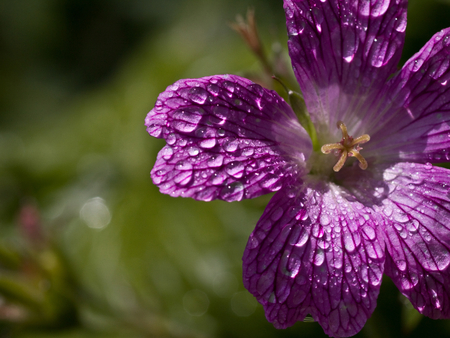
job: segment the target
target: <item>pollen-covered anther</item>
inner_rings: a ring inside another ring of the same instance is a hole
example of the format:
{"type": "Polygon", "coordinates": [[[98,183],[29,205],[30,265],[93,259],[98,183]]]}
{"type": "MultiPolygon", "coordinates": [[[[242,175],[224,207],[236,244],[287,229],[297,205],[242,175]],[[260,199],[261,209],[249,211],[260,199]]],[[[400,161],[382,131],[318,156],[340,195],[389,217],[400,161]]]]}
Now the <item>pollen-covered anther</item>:
{"type": "Polygon", "coordinates": [[[327,154],[334,152],[339,156],[339,160],[333,168],[334,171],[337,172],[342,169],[346,161],[347,157],[354,157],[358,159],[359,163],[359,167],[363,170],[367,169],[368,164],[364,157],[358,152],[362,149],[359,145],[367,142],[371,139],[369,135],[365,134],[356,138],[348,135],[347,128],[345,124],[341,121],[337,122],[337,126],[342,132],[342,139],[339,143],[326,144],[321,147],[322,153],[327,154]]]}

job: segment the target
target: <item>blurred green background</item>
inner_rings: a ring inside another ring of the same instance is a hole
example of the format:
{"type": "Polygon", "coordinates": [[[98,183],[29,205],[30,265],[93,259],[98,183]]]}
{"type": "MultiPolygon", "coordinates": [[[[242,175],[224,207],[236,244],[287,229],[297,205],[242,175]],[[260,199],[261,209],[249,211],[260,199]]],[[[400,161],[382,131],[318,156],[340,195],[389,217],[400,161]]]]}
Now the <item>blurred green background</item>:
{"type": "MultiPolygon", "coordinates": [[[[228,73],[244,75],[261,71],[261,67],[240,37],[228,25],[238,14],[245,15],[248,6],[254,6],[262,39],[269,55],[276,51],[286,54],[285,20],[281,0],[0,0],[0,337],[243,337],[326,337],[318,323],[298,323],[287,330],[276,330],[265,319],[262,308],[244,288],[241,279],[241,259],[247,239],[271,196],[237,203],[214,202],[206,203],[161,195],[148,177],[157,153],[165,142],[149,137],[143,124],[146,114],[153,106],[159,93],[178,79],[228,73]]],[[[419,315],[386,277],[382,287],[377,309],[358,337],[450,337],[450,321],[433,321],[419,315]]],[[[411,0],[403,62],[419,50],[435,32],[450,25],[450,1],[411,0]]]]}

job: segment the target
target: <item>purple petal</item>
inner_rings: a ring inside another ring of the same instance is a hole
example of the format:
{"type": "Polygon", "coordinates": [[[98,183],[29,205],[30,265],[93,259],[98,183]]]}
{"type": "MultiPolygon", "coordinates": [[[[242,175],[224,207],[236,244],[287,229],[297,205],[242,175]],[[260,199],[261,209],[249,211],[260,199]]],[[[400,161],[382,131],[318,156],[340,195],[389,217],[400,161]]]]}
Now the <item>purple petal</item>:
{"type": "Polygon", "coordinates": [[[286,176],[299,174],[312,147],[311,142],[305,130],[300,126],[296,117],[292,110],[279,95],[248,80],[232,75],[225,75],[193,79],[181,80],[170,86],[159,96],[154,109],[147,115],[145,124],[150,135],[165,139],[168,143],[159,153],[151,175],[155,184],[159,186],[161,192],[175,196],[192,197],[199,200],[209,201],[213,199],[232,201],[255,197],[270,192],[279,190],[286,176]]]}
{"type": "Polygon", "coordinates": [[[361,329],[375,308],[384,266],[384,243],[379,241],[379,228],[375,225],[380,222],[379,216],[350,197],[346,191],[332,184],[310,183],[281,190],[273,197],[250,237],[243,258],[243,271],[244,285],[258,300],[264,307],[267,319],[278,328],[285,328],[304,319],[307,314],[311,314],[320,324],[328,335],[343,337],[354,335],[361,329]]]}
{"type": "Polygon", "coordinates": [[[371,105],[363,104],[369,99],[375,97],[388,78],[394,71],[401,55],[406,25],[406,0],[395,1],[383,0],[372,1],[364,0],[345,0],[334,1],[312,0],[284,0],[289,39],[288,46],[295,73],[313,121],[328,124],[334,128],[337,121],[342,120],[348,125],[355,124],[359,121],[356,115],[360,117],[370,112],[371,105]]]}
{"type": "Polygon", "coordinates": [[[391,80],[385,95],[386,99],[379,101],[380,108],[377,115],[367,117],[367,131],[371,137],[371,141],[367,145],[367,151],[372,150],[376,152],[386,160],[393,160],[400,159],[404,161],[432,162],[436,163],[450,161],[450,82],[450,29],[446,29],[433,36],[431,40],[415,55],[407,62],[399,74],[391,80]]]}
{"type": "Polygon", "coordinates": [[[417,164],[401,163],[385,171],[385,176],[392,178],[391,184],[393,191],[384,203],[382,212],[386,215],[384,227],[388,256],[386,263],[386,274],[391,278],[402,293],[409,298],[414,307],[421,313],[434,319],[450,317],[450,171],[442,168],[417,164]]]}

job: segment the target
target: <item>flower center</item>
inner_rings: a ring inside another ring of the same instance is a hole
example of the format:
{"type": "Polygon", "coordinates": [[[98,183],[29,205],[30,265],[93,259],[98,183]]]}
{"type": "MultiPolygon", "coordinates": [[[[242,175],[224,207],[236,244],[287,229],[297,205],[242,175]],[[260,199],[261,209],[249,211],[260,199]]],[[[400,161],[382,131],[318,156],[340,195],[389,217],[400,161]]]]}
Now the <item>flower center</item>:
{"type": "Polygon", "coordinates": [[[359,167],[363,170],[367,169],[368,165],[367,161],[364,158],[359,152],[362,148],[358,145],[368,142],[370,140],[370,136],[367,134],[354,138],[348,135],[347,128],[345,124],[341,121],[337,122],[337,127],[341,129],[342,133],[342,139],[339,143],[326,144],[321,147],[322,153],[327,154],[332,152],[339,156],[339,160],[333,168],[334,171],[337,172],[342,169],[346,161],[347,157],[351,156],[356,157],[359,161],[359,167]]]}

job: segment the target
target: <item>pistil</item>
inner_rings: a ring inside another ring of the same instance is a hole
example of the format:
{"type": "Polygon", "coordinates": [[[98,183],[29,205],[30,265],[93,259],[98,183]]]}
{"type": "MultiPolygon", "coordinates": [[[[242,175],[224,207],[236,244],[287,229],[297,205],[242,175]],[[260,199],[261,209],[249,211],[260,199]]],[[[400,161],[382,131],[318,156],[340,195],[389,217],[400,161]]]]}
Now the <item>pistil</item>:
{"type": "Polygon", "coordinates": [[[341,120],[337,124],[337,128],[341,129],[342,135],[342,139],[339,143],[326,144],[321,147],[322,153],[327,154],[333,152],[340,156],[338,161],[332,169],[336,172],[340,171],[344,165],[348,157],[356,157],[360,163],[359,162],[359,167],[363,170],[367,169],[368,163],[360,153],[361,148],[360,145],[369,141],[371,137],[367,134],[354,138],[348,135],[347,128],[345,124],[341,120]]]}

